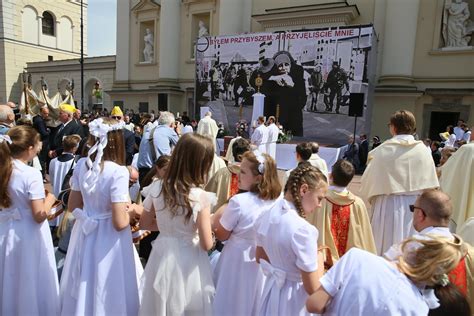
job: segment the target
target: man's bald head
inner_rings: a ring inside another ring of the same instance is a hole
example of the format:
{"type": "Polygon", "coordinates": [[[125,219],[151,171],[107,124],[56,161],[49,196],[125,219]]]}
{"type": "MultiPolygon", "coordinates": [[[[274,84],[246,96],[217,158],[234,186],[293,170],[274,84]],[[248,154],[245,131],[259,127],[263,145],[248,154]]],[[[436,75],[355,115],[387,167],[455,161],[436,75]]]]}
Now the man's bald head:
{"type": "Polygon", "coordinates": [[[423,210],[426,215],[432,222],[438,224],[435,226],[443,226],[447,227],[453,212],[453,208],[452,204],[451,199],[448,195],[440,190],[431,189],[429,190],[425,190],[418,199],[418,206],[423,210]]]}
{"type": "Polygon", "coordinates": [[[7,125],[12,125],[15,119],[15,115],[12,109],[7,105],[0,104],[0,123],[9,124],[7,125]]]}

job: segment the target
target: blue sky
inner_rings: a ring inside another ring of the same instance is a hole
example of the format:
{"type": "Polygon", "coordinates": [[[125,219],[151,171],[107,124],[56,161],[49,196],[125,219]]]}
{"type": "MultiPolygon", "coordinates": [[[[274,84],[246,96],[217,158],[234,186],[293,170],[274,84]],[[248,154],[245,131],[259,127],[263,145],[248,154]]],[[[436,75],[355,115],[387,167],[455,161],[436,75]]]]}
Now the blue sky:
{"type": "Polygon", "coordinates": [[[114,55],[116,52],[116,22],[117,0],[88,0],[88,28],[87,32],[88,44],[88,57],[108,55],[114,55]]]}

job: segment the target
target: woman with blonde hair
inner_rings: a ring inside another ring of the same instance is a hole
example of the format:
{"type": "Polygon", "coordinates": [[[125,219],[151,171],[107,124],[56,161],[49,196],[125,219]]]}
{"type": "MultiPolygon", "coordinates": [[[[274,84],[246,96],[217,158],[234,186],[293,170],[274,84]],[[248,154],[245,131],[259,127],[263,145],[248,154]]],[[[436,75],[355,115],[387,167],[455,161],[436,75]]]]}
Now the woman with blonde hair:
{"type": "Polygon", "coordinates": [[[208,172],[211,166],[214,155],[214,145],[209,138],[195,134],[185,134],[179,140],[173,152],[169,166],[162,181],[156,181],[149,187],[147,196],[143,204],[145,209],[143,221],[151,219],[161,232],[153,243],[153,247],[142,279],[140,315],[210,315],[212,311],[212,300],[214,293],[210,263],[206,252],[212,248],[213,243],[210,219],[210,210],[216,199],[215,194],[204,191],[201,187],[206,183],[208,172]],[[152,217],[156,213],[156,220],[152,217]]]}
{"type": "Polygon", "coordinates": [[[55,197],[51,194],[45,194],[42,175],[40,171],[28,165],[41,149],[40,135],[30,126],[18,126],[10,129],[6,135],[0,135],[0,274],[0,283],[2,287],[0,294],[0,315],[57,315],[59,310],[59,289],[56,271],[53,244],[47,219],[51,208],[55,201],[55,197]]]}
{"type": "Polygon", "coordinates": [[[397,262],[391,262],[365,251],[355,248],[346,253],[320,280],[321,286],[307,301],[307,308],[309,312],[330,315],[427,315],[430,309],[437,309],[440,304],[433,290],[434,287],[447,285],[449,281],[447,274],[456,267],[466,251],[466,247],[461,239],[456,236],[454,242],[444,238],[431,236],[427,239],[409,238],[402,243],[402,253],[397,262]]]}
{"type": "Polygon", "coordinates": [[[259,292],[258,288],[259,280],[262,276],[255,259],[256,242],[255,237],[254,224],[260,214],[273,205],[282,191],[277,172],[276,163],[269,155],[249,151],[243,154],[238,181],[238,190],[246,192],[238,194],[231,198],[227,207],[223,209],[222,214],[216,213],[213,219],[213,229],[218,240],[227,241],[220,256],[214,271],[214,279],[216,286],[216,294],[213,307],[215,315],[250,315],[255,307],[255,300],[259,292]]]}
{"type": "Polygon", "coordinates": [[[129,171],[125,166],[125,151],[122,131],[124,123],[108,118],[98,118],[89,124],[90,134],[87,144],[89,148],[88,155],[78,161],[70,181],[71,191],[68,202],[68,208],[76,219],[72,232],[61,280],[61,315],[137,315],[139,307],[138,288],[130,224],[130,219],[139,216],[140,210],[136,208],[127,212],[128,196],[129,171]]]}
{"type": "Polygon", "coordinates": [[[257,235],[256,259],[266,277],[262,293],[258,301],[257,315],[309,315],[304,306],[307,297],[317,289],[324,267],[322,255],[318,254],[318,230],[304,218],[319,207],[324,198],[328,187],[326,177],[316,168],[308,164],[301,164],[292,171],[285,186],[284,198],[277,201],[273,207],[265,211],[257,220],[254,228],[257,235]]]}

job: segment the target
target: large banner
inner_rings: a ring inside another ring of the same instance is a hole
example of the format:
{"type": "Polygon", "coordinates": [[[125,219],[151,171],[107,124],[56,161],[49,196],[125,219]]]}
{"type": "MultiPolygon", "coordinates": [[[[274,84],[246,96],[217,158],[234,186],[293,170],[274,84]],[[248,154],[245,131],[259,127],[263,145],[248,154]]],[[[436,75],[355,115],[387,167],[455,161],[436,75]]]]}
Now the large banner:
{"type": "Polygon", "coordinates": [[[343,144],[354,131],[354,118],[348,116],[350,93],[364,93],[364,109],[363,116],[357,119],[357,134],[370,132],[370,119],[375,69],[375,36],[372,25],[351,27],[319,29],[309,31],[249,34],[229,36],[203,37],[196,42],[196,87],[195,91],[197,114],[200,107],[209,107],[217,121],[225,122],[227,129],[233,134],[239,121],[244,120],[252,126],[253,95],[259,90],[265,96],[263,109],[260,110],[265,117],[275,116],[284,130],[289,131],[300,140],[307,139],[329,144],[343,144]],[[256,78],[262,78],[262,86],[256,84],[256,78]]]}

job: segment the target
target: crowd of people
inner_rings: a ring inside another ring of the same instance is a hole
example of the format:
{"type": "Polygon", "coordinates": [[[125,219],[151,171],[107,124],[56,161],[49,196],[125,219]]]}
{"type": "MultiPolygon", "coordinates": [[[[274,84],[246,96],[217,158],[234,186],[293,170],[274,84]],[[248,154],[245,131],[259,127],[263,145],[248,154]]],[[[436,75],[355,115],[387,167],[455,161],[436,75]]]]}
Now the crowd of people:
{"type": "Polygon", "coordinates": [[[106,115],[81,116],[73,105],[62,104],[59,115],[60,125],[52,128],[46,107],[32,120],[18,123],[10,106],[0,105],[0,281],[0,314],[8,315],[308,315],[312,313],[330,315],[470,315],[474,308],[474,252],[473,247],[474,143],[472,137],[455,145],[458,149],[439,166],[424,142],[415,139],[415,116],[409,111],[397,111],[388,120],[392,138],[382,142],[376,136],[371,150],[364,134],[359,145],[351,138],[345,156],[329,168],[318,154],[319,145],[313,141],[296,145],[297,168],[283,172],[277,169],[272,130],[275,120],[261,118],[251,138],[237,137],[230,143],[225,160],[216,149],[217,125],[209,112],[198,122],[184,114],[178,120],[172,112],[135,115],[115,107],[106,115]],[[357,172],[363,173],[360,192],[351,192],[348,187],[357,172]],[[356,148],[365,148],[362,158],[356,148]]]}

